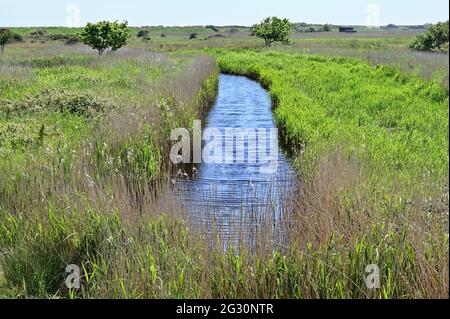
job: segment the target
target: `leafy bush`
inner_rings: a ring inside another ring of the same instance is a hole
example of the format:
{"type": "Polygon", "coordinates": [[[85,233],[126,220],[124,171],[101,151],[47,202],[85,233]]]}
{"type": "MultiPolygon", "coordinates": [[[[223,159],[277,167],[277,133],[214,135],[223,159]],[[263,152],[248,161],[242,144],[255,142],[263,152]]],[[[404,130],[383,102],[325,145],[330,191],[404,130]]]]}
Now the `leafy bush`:
{"type": "Polygon", "coordinates": [[[71,45],[78,44],[80,41],[79,37],[75,36],[71,36],[69,37],[65,40],[65,44],[67,45],[71,45]]]}
{"type": "Polygon", "coordinates": [[[292,26],[288,19],[282,19],[275,17],[269,17],[262,21],[262,23],[254,25],[251,30],[251,33],[265,40],[266,46],[271,46],[275,42],[280,42],[284,44],[289,44],[290,42],[288,37],[292,26]]]}
{"type": "Polygon", "coordinates": [[[74,35],[62,34],[51,34],[46,37],[48,40],[57,41],[75,41],[79,42],[79,40],[78,36],[74,35]]]}
{"type": "Polygon", "coordinates": [[[13,115],[17,115],[25,113],[33,113],[46,111],[68,113],[89,118],[93,117],[104,111],[111,104],[107,101],[87,93],[73,92],[62,90],[45,90],[35,95],[29,96],[21,100],[15,101],[0,101],[0,114],[3,114],[7,116],[13,115]]]}
{"type": "Polygon", "coordinates": [[[324,32],[331,32],[332,30],[332,26],[329,24],[325,24],[324,26],[323,24],[321,31],[324,32]]]}
{"type": "Polygon", "coordinates": [[[0,126],[0,148],[10,148],[16,150],[26,150],[36,144],[36,136],[32,132],[36,130],[34,126],[27,123],[26,125],[21,123],[11,123],[4,126],[0,126]]]}
{"type": "Polygon", "coordinates": [[[20,43],[25,41],[23,37],[20,34],[16,33],[12,33],[12,36],[9,42],[10,43],[20,43]]]}
{"type": "Polygon", "coordinates": [[[116,51],[125,45],[126,45],[130,36],[128,28],[128,22],[120,23],[116,21],[114,22],[102,21],[96,24],[88,23],[80,35],[81,41],[85,44],[98,51],[99,55],[103,54],[106,51],[116,51]]]}
{"type": "Polygon", "coordinates": [[[193,39],[197,39],[198,35],[197,33],[192,33],[191,35],[190,33],[189,39],[192,40],[193,39]]]}
{"type": "Polygon", "coordinates": [[[449,21],[445,22],[440,22],[435,25],[431,25],[425,33],[419,34],[416,38],[412,40],[410,44],[410,48],[417,50],[426,51],[443,51],[448,50],[449,36],[449,21]]]}
{"type": "Polygon", "coordinates": [[[10,41],[12,39],[13,35],[10,30],[6,29],[0,29],[0,50],[3,54],[3,52],[6,46],[10,41]]]}
{"type": "Polygon", "coordinates": [[[48,37],[49,40],[55,41],[59,41],[68,39],[69,37],[68,35],[60,34],[50,34],[48,37]]]}
{"type": "Polygon", "coordinates": [[[43,29],[44,30],[36,30],[31,32],[30,35],[33,37],[39,37],[43,36],[47,34],[47,30],[43,29]]]}

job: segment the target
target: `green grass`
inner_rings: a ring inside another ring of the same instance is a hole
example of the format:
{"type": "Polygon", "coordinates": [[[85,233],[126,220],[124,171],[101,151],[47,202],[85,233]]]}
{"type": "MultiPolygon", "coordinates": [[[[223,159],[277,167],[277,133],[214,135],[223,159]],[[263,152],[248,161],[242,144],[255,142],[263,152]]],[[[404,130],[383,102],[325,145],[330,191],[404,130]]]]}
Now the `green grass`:
{"type": "Polygon", "coordinates": [[[427,277],[433,283],[421,282],[424,263],[432,263],[431,269],[441,273],[446,259],[439,254],[448,246],[448,237],[432,239],[427,243],[426,260],[422,262],[423,255],[408,237],[410,232],[408,224],[395,231],[380,223],[349,246],[345,239],[338,234],[325,238],[322,245],[310,243],[305,247],[293,245],[291,249],[280,251],[271,246],[265,237],[261,237],[255,251],[246,250],[244,246],[231,247],[224,251],[222,245],[213,245],[206,243],[200,234],[192,233],[185,223],[170,217],[172,213],[159,206],[158,214],[167,213],[159,216],[149,212],[142,217],[124,216],[122,212],[112,210],[99,212],[88,205],[79,210],[75,208],[77,204],[66,200],[64,209],[55,207],[36,215],[1,214],[0,246],[7,248],[3,250],[0,296],[6,297],[75,298],[304,298],[421,298],[432,297],[432,289],[436,289],[434,297],[445,296],[445,278],[427,277]],[[71,291],[64,289],[65,267],[72,263],[82,267],[83,282],[81,290],[71,291]],[[364,283],[365,267],[373,262],[382,265],[381,290],[367,290],[364,283]]]}
{"type": "MultiPolygon", "coordinates": [[[[330,56],[351,57],[362,59],[375,65],[384,64],[391,65],[405,72],[419,75],[428,80],[431,79],[439,81],[448,89],[448,54],[431,54],[409,50],[409,42],[422,30],[403,26],[393,29],[375,29],[362,26],[355,26],[359,33],[351,34],[335,32],[338,28],[334,25],[333,32],[321,33],[300,33],[292,32],[291,37],[294,43],[291,47],[292,51],[330,56]]],[[[250,36],[248,27],[234,26],[220,26],[218,33],[204,26],[176,27],[150,26],[146,27],[130,27],[131,36],[130,46],[149,48],[154,51],[174,51],[182,49],[198,49],[207,47],[232,48],[264,48],[264,41],[250,36]],[[140,30],[147,30],[149,39],[135,37],[140,30]],[[197,39],[189,40],[191,33],[198,34],[197,39]]],[[[18,33],[25,37],[26,43],[33,42],[38,45],[42,40],[44,47],[50,43],[62,43],[61,40],[51,40],[48,35],[58,35],[62,36],[73,35],[81,31],[81,28],[66,28],[62,27],[42,28],[13,28],[13,31],[18,33]],[[44,30],[48,32],[40,37],[31,37],[30,33],[37,30],[44,30]]],[[[277,49],[286,50],[282,47],[277,49]]],[[[64,37],[59,37],[64,41],[64,37]]]]}

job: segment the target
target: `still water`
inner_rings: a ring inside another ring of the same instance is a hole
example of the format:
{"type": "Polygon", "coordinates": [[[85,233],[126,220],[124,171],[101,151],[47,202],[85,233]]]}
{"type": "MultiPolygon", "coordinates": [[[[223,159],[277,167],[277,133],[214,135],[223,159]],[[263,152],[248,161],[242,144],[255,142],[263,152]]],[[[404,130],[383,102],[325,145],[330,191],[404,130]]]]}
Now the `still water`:
{"type": "MultiPolygon", "coordinates": [[[[218,232],[225,235],[238,232],[250,234],[258,229],[262,221],[269,219],[275,222],[291,208],[291,200],[297,180],[291,163],[279,145],[270,141],[270,131],[276,129],[272,113],[272,105],[269,93],[258,83],[245,77],[226,75],[220,75],[218,98],[202,127],[218,129],[222,135],[223,154],[233,155],[226,162],[212,163],[203,163],[197,166],[193,175],[189,172],[190,178],[176,177],[175,193],[185,207],[194,222],[199,225],[213,228],[218,232]],[[245,132],[253,131],[257,137],[257,143],[250,142],[247,134],[244,140],[224,134],[229,129],[241,129],[245,132]],[[245,158],[238,161],[237,154],[241,154],[244,149],[245,158]]],[[[184,171],[193,169],[183,168],[184,171]]]]}

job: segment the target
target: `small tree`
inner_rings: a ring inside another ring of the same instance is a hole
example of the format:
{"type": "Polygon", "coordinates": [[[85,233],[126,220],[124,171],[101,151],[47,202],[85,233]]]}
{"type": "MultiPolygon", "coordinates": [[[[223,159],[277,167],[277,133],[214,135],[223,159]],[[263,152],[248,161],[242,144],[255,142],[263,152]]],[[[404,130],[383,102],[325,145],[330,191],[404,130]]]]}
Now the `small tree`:
{"type": "Polygon", "coordinates": [[[265,40],[266,46],[271,46],[275,42],[280,42],[284,44],[290,44],[289,35],[292,25],[288,19],[282,19],[275,17],[268,17],[259,24],[254,25],[251,30],[251,33],[265,40]]]}
{"type": "Polygon", "coordinates": [[[114,22],[102,21],[95,24],[88,23],[80,35],[80,40],[85,44],[98,51],[99,55],[109,51],[116,51],[122,47],[127,44],[130,34],[128,28],[128,22],[124,22],[120,23],[116,21],[114,22]]]}
{"type": "Polygon", "coordinates": [[[322,31],[325,32],[331,32],[332,30],[332,26],[329,24],[325,24],[324,26],[323,24],[322,31]]]}
{"type": "Polygon", "coordinates": [[[410,48],[418,50],[429,51],[443,51],[448,48],[449,38],[449,21],[445,22],[441,22],[434,25],[431,25],[425,33],[419,34],[416,38],[412,40],[410,44],[410,48]]]}
{"type": "Polygon", "coordinates": [[[0,29],[0,50],[2,54],[6,46],[10,41],[13,37],[13,35],[11,31],[7,29],[0,29]]]}

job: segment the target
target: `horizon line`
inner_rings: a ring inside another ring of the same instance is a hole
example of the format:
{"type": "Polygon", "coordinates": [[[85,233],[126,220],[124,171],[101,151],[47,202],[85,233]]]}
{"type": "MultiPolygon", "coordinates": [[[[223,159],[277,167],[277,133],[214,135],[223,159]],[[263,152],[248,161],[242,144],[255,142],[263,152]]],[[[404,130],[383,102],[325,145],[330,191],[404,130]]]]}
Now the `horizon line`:
{"type": "MultiPolygon", "coordinates": [[[[153,28],[157,27],[172,28],[178,28],[201,27],[211,26],[220,27],[240,27],[251,28],[253,25],[228,24],[230,25],[204,24],[195,24],[191,25],[130,25],[127,27],[134,28],[153,28]]],[[[67,26],[61,25],[23,25],[19,26],[1,26],[0,27],[21,28],[37,28],[41,27],[54,28],[66,28],[71,29],[84,28],[84,26],[74,27],[67,26]]],[[[342,26],[353,26],[358,27],[377,28],[377,26],[369,26],[362,24],[344,24],[322,23],[296,22],[291,22],[292,24],[303,23],[310,25],[321,25],[342,26]]],[[[436,23],[427,22],[426,23],[412,24],[399,24],[391,23],[378,26],[381,27],[385,27],[390,25],[394,25],[399,27],[422,26],[436,23]]],[[[102,21],[128,21],[126,20],[119,20],[99,20],[95,22],[89,22],[92,23],[96,23],[102,21]]],[[[440,22],[445,22],[444,20],[440,22]]]]}

